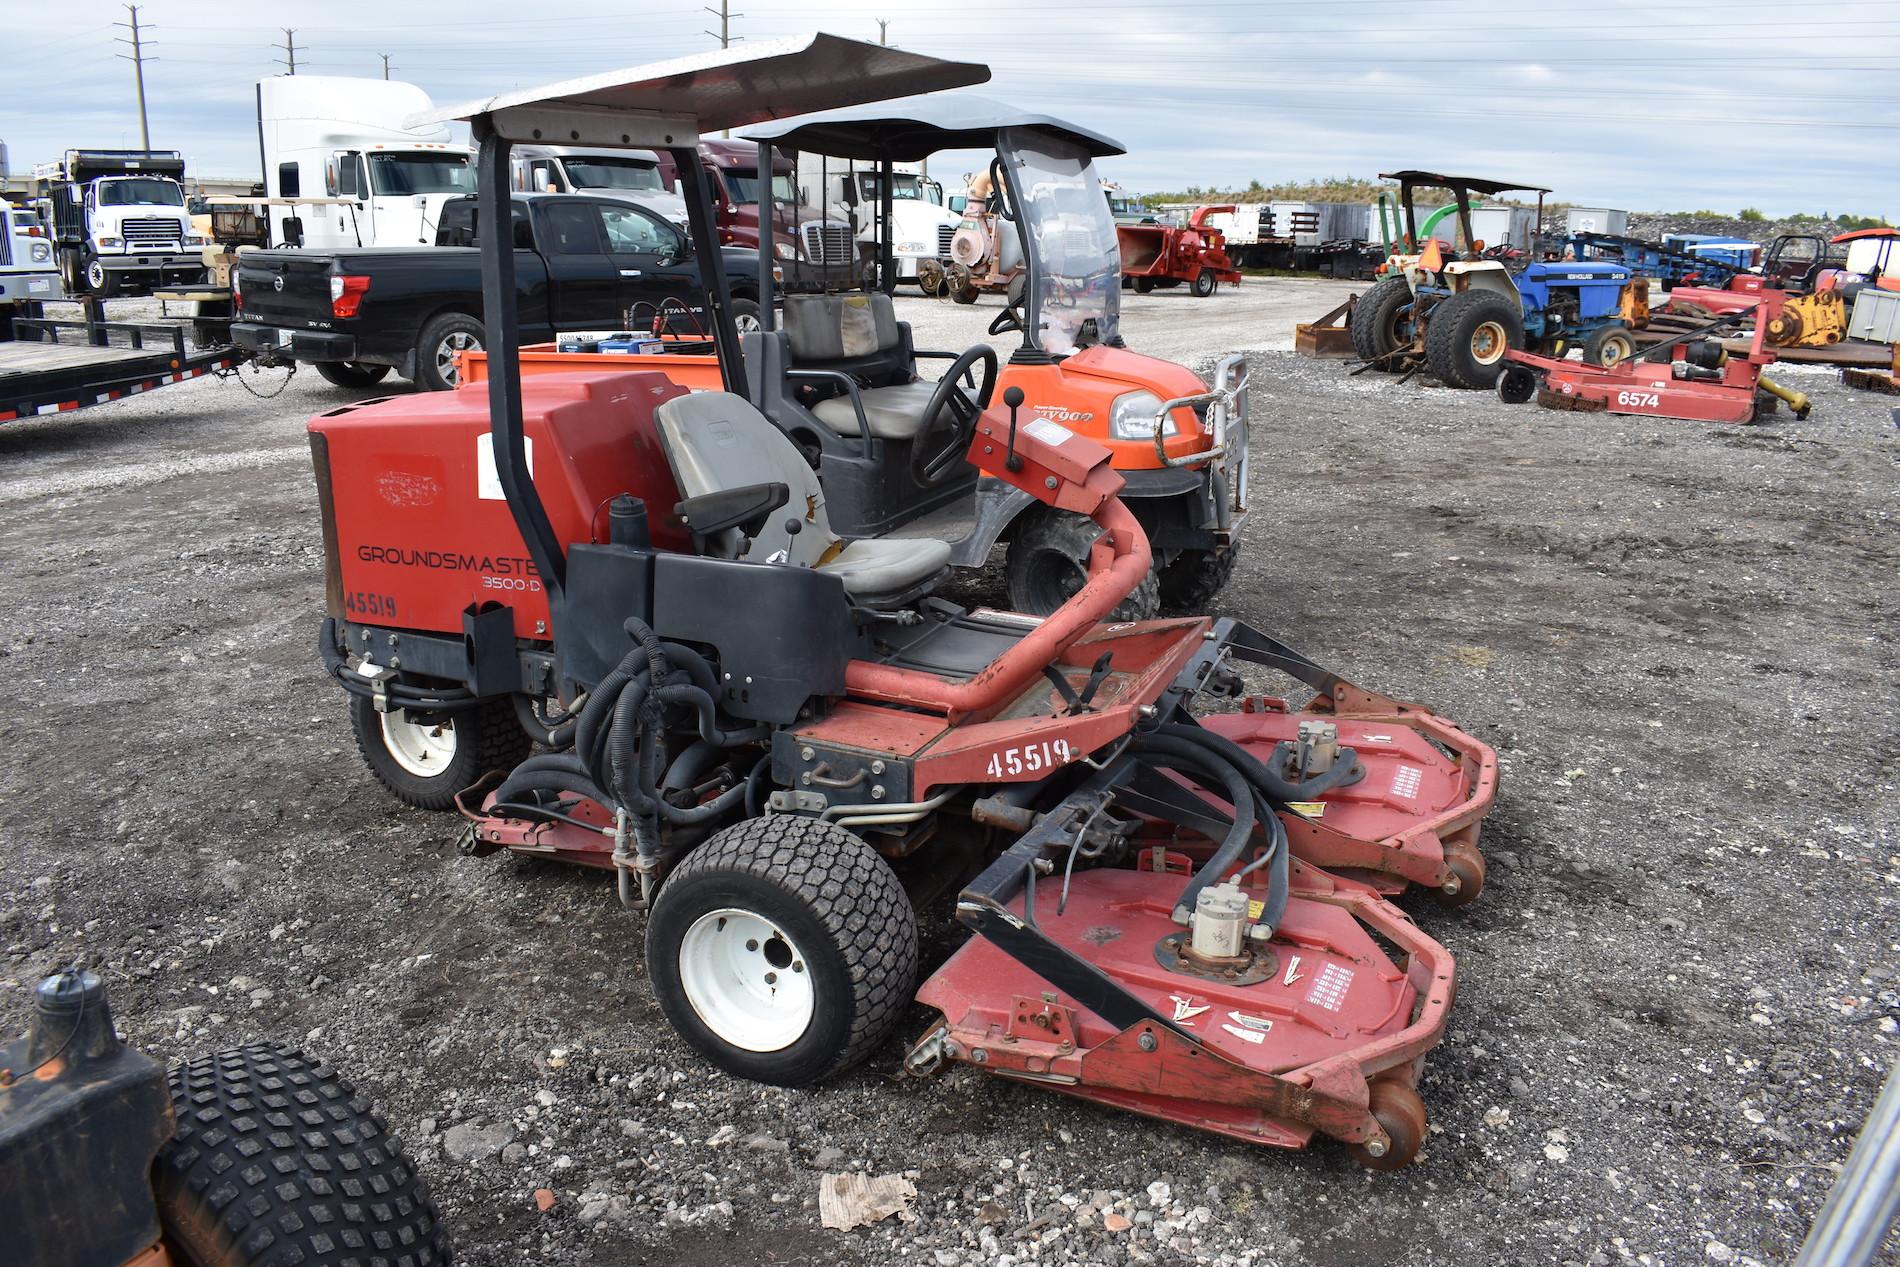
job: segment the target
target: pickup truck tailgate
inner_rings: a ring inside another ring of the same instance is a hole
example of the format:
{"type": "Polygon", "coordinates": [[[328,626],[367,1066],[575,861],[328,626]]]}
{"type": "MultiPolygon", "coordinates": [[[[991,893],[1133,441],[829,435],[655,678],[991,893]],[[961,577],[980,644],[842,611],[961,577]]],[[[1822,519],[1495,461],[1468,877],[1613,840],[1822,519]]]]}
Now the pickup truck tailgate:
{"type": "Polygon", "coordinates": [[[239,298],[238,318],[243,321],[298,328],[329,328],[333,322],[330,281],[337,257],[326,253],[291,251],[245,252],[239,258],[235,277],[239,298]]]}

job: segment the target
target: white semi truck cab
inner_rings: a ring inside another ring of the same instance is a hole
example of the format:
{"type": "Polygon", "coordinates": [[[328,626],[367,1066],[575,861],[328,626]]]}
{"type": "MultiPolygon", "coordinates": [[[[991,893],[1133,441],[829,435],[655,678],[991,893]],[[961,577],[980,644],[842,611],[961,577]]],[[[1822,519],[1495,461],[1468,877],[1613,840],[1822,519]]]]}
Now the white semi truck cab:
{"type": "Polygon", "coordinates": [[[39,316],[39,304],[64,297],[51,240],[32,211],[14,207],[0,198],[0,342],[12,339],[11,322],[16,316],[39,316]]]}
{"type": "MultiPolygon", "coordinates": [[[[951,243],[963,216],[945,207],[942,186],[920,173],[898,166],[892,171],[891,210],[894,264],[899,282],[918,282],[920,265],[926,261],[947,261],[951,256],[951,243]]],[[[838,159],[823,159],[818,155],[799,154],[798,178],[804,202],[823,207],[828,215],[855,223],[858,242],[876,245],[880,198],[880,176],[873,165],[850,165],[838,159]]]]}
{"type": "Polygon", "coordinates": [[[442,207],[450,199],[474,192],[474,172],[468,147],[456,140],[447,126],[409,130],[404,119],[433,109],[423,89],[401,81],[331,76],[300,75],[269,78],[257,83],[259,139],[272,246],[326,248],[433,246],[442,207]]]}
{"type": "Polygon", "coordinates": [[[511,167],[513,188],[525,192],[580,193],[627,199],[684,228],[688,222],[685,200],[667,186],[658,154],[647,150],[590,149],[577,147],[520,145],[513,148],[511,167]]]}
{"type": "Polygon", "coordinates": [[[37,207],[51,234],[59,272],[69,293],[102,296],[147,292],[159,285],[200,283],[204,278],[203,239],[192,230],[182,182],[186,164],[176,151],[117,151],[69,149],[59,162],[38,166],[32,179],[37,207]]]}

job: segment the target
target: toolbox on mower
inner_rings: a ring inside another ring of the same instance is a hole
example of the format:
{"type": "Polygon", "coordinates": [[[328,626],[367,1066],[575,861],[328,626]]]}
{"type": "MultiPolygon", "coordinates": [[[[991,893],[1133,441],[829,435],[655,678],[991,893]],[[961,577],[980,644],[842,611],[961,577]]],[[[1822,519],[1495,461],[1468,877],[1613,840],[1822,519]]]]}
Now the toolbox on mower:
{"type": "MultiPolygon", "coordinates": [[[[648,974],[662,1012],[686,1040],[728,1073],[790,1086],[864,1061],[892,1034],[911,998],[919,956],[914,897],[967,877],[956,915],[975,934],[919,996],[946,1014],[907,1061],[920,1074],[958,1060],[1102,1102],[1263,1143],[1295,1146],[1323,1133],[1380,1168],[1410,1161],[1424,1133],[1417,1069],[1443,1031],[1454,975],[1449,956],[1380,896],[1408,880],[1466,900],[1482,885],[1476,826],[1497,791],[1490,749],[1425,710],[1359,689],[1269,637],[1226,618],[1113,621],[1108,616],[1151,572],[1153,548],[1106,446],[1010,398],[952,411],[953,426],[919,439],[913,462],[986,480],[1092,528],[1077,587],[1046,616],[961,607],[933,594],[951,546],[926,534],[846,538],[830,520],[836,489],[753,397],[715,250],[708,253],[706,302],[725,390],[693,392],[639,367],[523,373],[514,339],[509,254],[489,243],[489,377],[443,395],[369,401],[311,421],[329,583],[321,649],[376,776],[408,804],[462,811],[464,849],[550,855],[613,870],[624,904],[645,914],[648,974]],[[1243,686],[1240,663],[1283,672],[1318,693],[1302,713],[1274,700],[1227,713],[1243,686]]],[[[483,205],[503,205],[510,144],[552,126],[599,144],[691,146],[696,131],[758,123],[766,112],[974,82],[982,68],[824,36],[766,44],[484,101],[471,108],[483,205]]],[[[694,236],[710,242],[708,195],[691,162],[681,162],[694,236]]]]}

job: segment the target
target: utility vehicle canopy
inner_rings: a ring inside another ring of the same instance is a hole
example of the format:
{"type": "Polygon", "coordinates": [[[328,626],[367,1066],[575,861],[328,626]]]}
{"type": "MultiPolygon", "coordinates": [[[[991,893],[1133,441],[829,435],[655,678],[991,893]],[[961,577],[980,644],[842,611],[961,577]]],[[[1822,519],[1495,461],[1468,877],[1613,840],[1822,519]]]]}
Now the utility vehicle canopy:
{"type": "Polygon", "coordinates": [[[1026,111],[987,96],[969,92],[939,92],[868,105],[837,109],[748,128],[742,135],[747,140],[768,141],[780,149],[810,152],[848,160],[914,162],[946,149],[995,149],[998,131],[1012,128],[1035,129],[1070,142],[1094,158],[1122,155],[1126,151],[1119,143],[1099,133],[1048,115],[1026,111]]]}
{"type": "Polygon", "coordinates": [[[409,117],[404,124],[412,128],[487,115],[498,134],[512,142],[633,148],[691,146],[701,133],[746,126],[784,117],[889,99],[894,94],[964,87],[989,80],[989,68],[816,33],[632,67],[501,94],[409,117]]]}

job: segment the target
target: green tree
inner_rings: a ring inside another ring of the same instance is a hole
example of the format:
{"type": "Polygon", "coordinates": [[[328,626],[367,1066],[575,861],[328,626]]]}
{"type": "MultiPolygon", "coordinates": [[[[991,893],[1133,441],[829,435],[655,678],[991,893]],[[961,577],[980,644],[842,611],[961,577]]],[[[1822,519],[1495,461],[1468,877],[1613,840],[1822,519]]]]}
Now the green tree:
{"type": "Polygon", "coordinates": [[[1766,217],[1758,208],[1742,208],[1737,217],[1739,221],[1747,223],[1760,223],[1766,221],[1766,217]]]}

